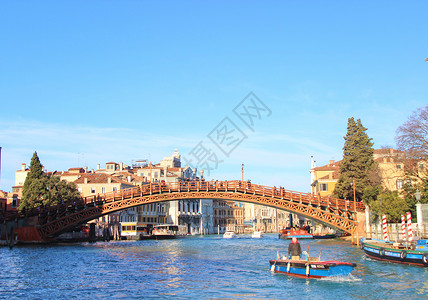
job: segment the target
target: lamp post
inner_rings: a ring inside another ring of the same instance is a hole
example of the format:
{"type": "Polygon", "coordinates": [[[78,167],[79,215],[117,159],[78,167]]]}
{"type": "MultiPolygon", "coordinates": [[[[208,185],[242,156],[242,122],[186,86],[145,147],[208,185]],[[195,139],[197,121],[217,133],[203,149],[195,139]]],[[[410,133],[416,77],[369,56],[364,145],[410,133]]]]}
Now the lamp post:
{"type": "Polygon", "coordinates": [[[356,190],[355,183],[355,179],[352,179],[351,185],[353,188],[353,192],[354,208],[355,213],[356,211],[356,190]]]}
{"type": "Polygon", "coordinates": [[[417,223],[419,234],[420,236],[422,232],[423,221],[422,214],[422,204],[420,203],[421,197],[421,193],[418,188],[415,193],[415,197],[417,202],[416,205],[417,223]]]}
{"type": "Polygon", "coordinates": [[[417,203],[420,203],[421,198],[421,194],[418,188],[415,193],[415,196],[417,203]]]}

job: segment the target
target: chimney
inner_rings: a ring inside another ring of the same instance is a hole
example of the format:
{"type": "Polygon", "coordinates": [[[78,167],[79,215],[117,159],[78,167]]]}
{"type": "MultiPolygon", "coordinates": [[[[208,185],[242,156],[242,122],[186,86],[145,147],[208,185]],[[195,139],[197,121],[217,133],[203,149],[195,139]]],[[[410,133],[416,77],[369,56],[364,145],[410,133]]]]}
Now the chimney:
{"type": "Polygon", "coordinates": [[[129,183],[130,181],[131,183],[131,176],[129,174],[127,178],[129,183]]]}
{"type": "Polygon", "coordinates": [[[120,172],[124,171],[123,170],[123,162],[120,162],[119,167],[120,165],[120,172]]]}
{"type": "Polygon", "coordinates": [[[84,179],[84,184],[87,184],[88,182],[88,178],[86,176],[84,179]]]}
{"type": "Polygon", "coordinates": [[[88,169],[88,167],[86,165],[84,168],[85,173],[87,173],[88,169]]]}
{"type": "Polygon", "coordinates": [[[108,184],[111,184],[112,180],[110,176],[108,178],[108,184]]]}
{"type": "Polygon", "coordinates": [[[101,169],[100,168],[100,164],[98,162],[96,169],[97,170],[101,169]]]}
{"type": "Polygon", "coordinates": [[[330,162],[330,165],[334,165],[334,162],[336,161],[333,160],[328,161],[330,162]]]}
{"type": "Polygon", "coordinates": [[[21,170],[24,171],[25,171],[26,168],[26,164],[24,163],[22,163],[21,170]]]}

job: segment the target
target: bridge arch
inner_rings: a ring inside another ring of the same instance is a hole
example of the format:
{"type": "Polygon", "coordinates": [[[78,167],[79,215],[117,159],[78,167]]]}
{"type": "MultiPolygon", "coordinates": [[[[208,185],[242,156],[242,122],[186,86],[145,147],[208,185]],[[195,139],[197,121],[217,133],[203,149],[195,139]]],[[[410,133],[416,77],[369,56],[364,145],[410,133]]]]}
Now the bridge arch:
{"type": "Polygon", "coordinates": [[[242,181],[193,181],[164,184],[151,184],[96,196],[86,197],[77,203],[66,203],[58,207],[48,207],[39,218],[39,232],[43,238],[51,238],[70,228],[107,214],[146,204],[186,199],[218,199],[236,201],[263,205],[291,212],[352,234],[358,226],[356,213],[365,209],[362,203],[349,202],[345,200],[319,196],[287,190],[280,188],[257,185],[242,181]]]}

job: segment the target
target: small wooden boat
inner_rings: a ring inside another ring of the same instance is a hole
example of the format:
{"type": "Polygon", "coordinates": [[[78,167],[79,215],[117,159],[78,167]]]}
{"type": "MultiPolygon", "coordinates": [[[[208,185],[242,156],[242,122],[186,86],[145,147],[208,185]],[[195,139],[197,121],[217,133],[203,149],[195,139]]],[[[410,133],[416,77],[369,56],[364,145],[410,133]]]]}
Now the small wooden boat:
{"type": "Polygon", "coordinates": [[[428,267],[428,239],[422,239],[412,243],[394,243],[394,242],[365,238],[360,239],[360,248],[364,251],[365,255],[371,258],[384,261],[428,267]]]}
{"type": "Polygon", "coordinates": [[[348,276],[352,272],[356,265],[355,263],[349,263],[337,261],[321,261],[317,258],[310,257],[306,260],[294,260],[284,259],[270,260],[271,270],[272,272],[281,273],[292,276],[303,278],[319,278],[337,276],[348,276]]]}
{"type": "Polygon", "coordinates": [[[281,229],[279,232],[279,238],[286,239],[291,239],[294,237],[298,239],[313,239],[313,235],[306,230],[302,229],[281,229]]]}

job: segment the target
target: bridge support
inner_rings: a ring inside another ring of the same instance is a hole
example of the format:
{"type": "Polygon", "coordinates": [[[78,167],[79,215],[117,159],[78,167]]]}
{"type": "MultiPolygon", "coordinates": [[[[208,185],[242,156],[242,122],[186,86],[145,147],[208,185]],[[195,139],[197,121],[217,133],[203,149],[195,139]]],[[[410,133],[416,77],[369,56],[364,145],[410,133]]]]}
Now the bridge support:
{"type": "Polygon", "coordinates": [[[89,242],[92,243],[96,242],[96,232],[95,228],[96,224],[94,223],[90,223],[89,238],[89,242]]]}
{"type": "Polygon", "coordinates": [[[365,236],[365,232],[366,230],[365,226],[366,218],[366,213],[364,212],[358,212],[356,213],[357,225],[352,234],[352,244],[360,245],[359,244],[359,238],[365,236]]]}

